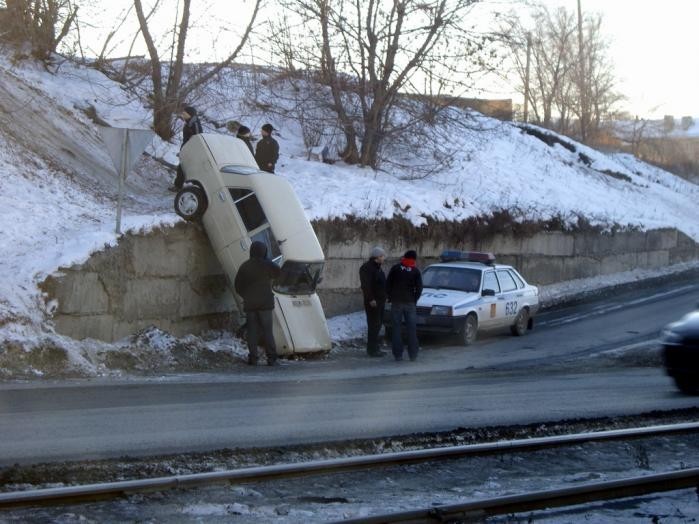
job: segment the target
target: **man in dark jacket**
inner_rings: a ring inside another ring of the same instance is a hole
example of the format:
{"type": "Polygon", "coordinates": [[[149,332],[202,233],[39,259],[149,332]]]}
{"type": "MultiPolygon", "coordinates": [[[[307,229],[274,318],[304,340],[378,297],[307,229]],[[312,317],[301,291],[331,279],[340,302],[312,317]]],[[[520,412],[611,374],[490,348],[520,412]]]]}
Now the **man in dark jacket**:
{"type": "Polygon", "coordinates": [[[396,361],[401,361],[404,349],[401,334],[401,324],[405,319],[405,327],[408,340],[408,354],[411,361],[416,361],[419,349],[416,328],[416,304],[422,292],[423,287],[420,270],[416,266],[417,253],[413,250],[407,250],[400,262],[392,267],[387,278],[387,295],[391,304],[392,326],[392,351],[396,361]]]}
{"type": "Polygon", "coordinates": [[[369,260],[362,265],[359,270],[360,282],[364,300],[364,305],[367,321],[367,354],[371,357],[381,357],[386,354],[378,348],[380,330],[383,322],[383,315],[386,298],[386,277],[381,267],[385,259],[385,251],[380,247],[374,247],[371,252],[369,260]]]}
{"type": "Polygon", "coordinates": [[[267,246],[263,243],[255,240],[250,247],[250,258],[242,264],[237,273],[234,284],[235,290],[243,299],[247,322],[247,341],[249,353],[248,364],[256,366],[258,359],[258,346],[259,334],[261,330],[264,341],[267,360],[267,365],[275,365],[277,360],[276,346],[273,335],[273,320],[274,298],[272,290],[272,282],[280,275],[280,267],[266,258],[267,246]]]}
{"type": "Polygon", "coordinates": [[[257,143],[256,148],[255,158],[260,169],[267,172],[274,173],[275,169],[275,166],[279,156],[279,144],[271,135],[274,129],[271,124],[267,123],[261,129],[262,139],[257,143]]]}
{"type": "Polygon", "coordinates": [[[247,146],[251,154],[254,156],[254,152],[251,141],[251,130],[247,126],[241,125],[238,129],[236,136],[244,142],[247,146]]]}
{"type": "MultiPolygon", "coordinates": [[[[184,121],[181,149],[193,135],[202,133],[203,131],[196,109],[191,106],[185,106],[180,116],[184,121]]],[[[183,187],[185,179],[185,174],[180,164],[177,168],[177,174],[173,186],[169,189],[173,191],[177,191],[183,187]]]]}

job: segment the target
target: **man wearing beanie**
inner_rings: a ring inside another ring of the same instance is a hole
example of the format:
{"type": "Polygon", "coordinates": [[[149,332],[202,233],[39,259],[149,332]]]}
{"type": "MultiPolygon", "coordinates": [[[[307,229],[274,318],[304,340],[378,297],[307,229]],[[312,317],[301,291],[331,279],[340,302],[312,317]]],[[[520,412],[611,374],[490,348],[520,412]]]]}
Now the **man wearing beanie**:
{"type": "MultiPolygon", "coordinates": [[[[192,136],[203,132],[201,124],[196,109],[192,106],[185,106],[180,116],[185,121],[182,131],[182,140],[181,149],[192,136]]],[[[177,174],[173,185],[169,189],[172,191],[177,191],[183,187],[185,179],[185,174],[180,164],[177,168],[177,174]]]]}
{"type": "Polygon", "coordinates": [[[254,153],[251,141],[251,131],[246,125],[241,125],[237,131],[237,138],[241,139],[247,146],[251,154],[254,156],[254,153]]]}
{"type": "Polygon", "coordinates": [[[359,274],[361,287],[363,294],[367,323],[367,354],[371,357],[381,357],[386,354],[379,349],[379,334],[383,321],[383,315],[386,298],[386,277],[381,267],[385,259],[385,251],[380,247],[374,247],[371,251],[369,260],[360,267],[359,274]]]}
{"type": "Polygon", "coordinates": [[[423,290],[421,274],[416,265],[417,253],[413,250],[408,250],[399,263],[393,266],[389,272],[386,285],[388,299],[391,303],[392,327],[392,352],[396,361],[402,360],[404,347],[401,335],[401,325],[404,319],[406,333],[408,341],[408,355],[411,361],[416,361],[419,348],[416,330],[416,304],[423,290]]]}
{"type": "Polygon", "coordinates": [[[274,174],[275,170],[275,166],[279,156],[279,143],[271,136],[274,129],[272,125],[268,123],[262,126],[261,129],[262,139],[257,143],[256,148],[255,158],[260,169],[274,174]]]}

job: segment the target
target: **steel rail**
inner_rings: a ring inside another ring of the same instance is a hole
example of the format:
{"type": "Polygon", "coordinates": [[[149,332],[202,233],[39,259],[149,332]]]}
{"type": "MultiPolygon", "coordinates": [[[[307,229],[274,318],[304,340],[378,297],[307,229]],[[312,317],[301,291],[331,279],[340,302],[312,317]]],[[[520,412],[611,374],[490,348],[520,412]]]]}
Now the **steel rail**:
{"type": "Polygon", "coordinates": [[[62,487],[0,493],[0,509],[31,505],[68,503],[119,497],[131,494],[222,483],[246,483],[266,481],[277,479],[334,473],[371,468],[484,455],[499,453],[520,452],[592,442],[652,437],[699,431],[699,423],[682,423],[678,424],[645,427],[503,441],[488,443],[454,446],[344,458],[245,468],[234,470],[201,473],[62,487]]]}
{"type": "Polygon", "coordinates": [[[454,518],[459,518],[469,521],[480,521],[485,518],[493,516],[526,512],[607,500],[632,497],[699,486],[699,468],[691,469],[596,483],[589,483],[569,488],[532,492],[523,494],[491,498],[459,504],[446,505],[340,521],[344,524],[378,524],[444,522],[454,518]]]}

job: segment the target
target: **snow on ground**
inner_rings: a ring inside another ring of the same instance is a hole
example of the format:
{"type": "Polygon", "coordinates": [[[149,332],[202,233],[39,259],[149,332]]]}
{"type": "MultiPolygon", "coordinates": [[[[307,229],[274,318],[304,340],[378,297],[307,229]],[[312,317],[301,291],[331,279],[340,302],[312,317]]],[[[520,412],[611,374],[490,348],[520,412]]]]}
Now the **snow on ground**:
{"type": "MultiPolygon", "coordinates": [[[[405,217],[420,226],[428,216],[440,220],[460,220],[506,208],[522,219],[561,217],[574,221],[581,215],[600,225],[632,225],[641,228],[675,227],[699,241],[699,189],[696,185],[625,155],[607,155],[578,144],[574,152],[556,143],[552,148],[512,123],[504,123],[475,114],[452,110],[449,127],[434,136],[449,136],[449,141],[434,144],[432,154],[449,156],[444,168],[426,177],[411,180],[411,173],[388,165],[378,172],[338,163],[330,165],[308,160],[299,124],[279,116],[270,117],[246,105],[245,90],[226,77],[217,88],[204,93],[196,104],[204,115],[206,132],[215,132],[213,121],[241,120],[256,131],[268,119],[274,124],[282,151],[277,173],[288,178],[298,193],[310,219],[341,217],[380,218],[405,217]],[[580,160],[580,152],[588,157],[590,166],[580,160]]],[[[117,179],[95,122],[102,120],[114,126],[146,128],[152,115],[138,96],[96,70],[63,62],[51,73],[42,66],[0,58],[0,184],[1,228],[0,339],[11,345],[36,348],[57,347],[74,367],[99,375],[115,348],[139,347],[138,336],[119,345],[74,342],[52,333],[38,285],[46,277],[64,267],[83,262],[94,252],[120,241],[114,231],[117,179]]],[[[172,194],[166,191],[173,175],[153,160],[145,157],[128,177],[122,231],[145,231],[180,220],[172,211],[172,194]]],[[[329,320],[335,341],[357,338],[363,322],[361,313],[329,320]]],[[[180,137],[170,143],[155,138],[147,149],[148,154],[176,164],[180,137]]],[[[560,294],[603,283],[609,278],[560,284],[560,294]]],[[[419,164],[425,159],[399,153],[404,164],[419,164]]],[[[199,338],[192,343],[214,354],[210,342],[199,338]]],[[[229,356],[236,356],[238,345],[228,340],[229,356]]],[[[430,144],[414,150],[426,155],[431,149],[430,144]]],[[[133,356],[137,366],[147,366],[139,356],[133,356]]],[[[548,291],[556,297],[556,286],[548,291]]],[[[266,94],[273,102],[275,92],[266,94]]]]}

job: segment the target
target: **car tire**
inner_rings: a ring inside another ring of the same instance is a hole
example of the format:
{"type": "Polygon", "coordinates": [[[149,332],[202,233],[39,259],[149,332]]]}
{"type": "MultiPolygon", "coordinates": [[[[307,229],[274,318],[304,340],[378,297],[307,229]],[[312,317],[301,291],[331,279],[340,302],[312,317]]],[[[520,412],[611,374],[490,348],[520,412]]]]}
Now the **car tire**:
{"type": "Polygon", "coordinates": [[[699,394],[699,382],[696,377],[674,376],[674,381],[678,389],[684,394],[691,395],[695,395],[699,394]]]}
{"type": "Polygon", "coordinates": [[[200,219],[206,210],[207,206],[206,196],[203,190],[198,186],[194,185],[190,185],[179,190],[175,198],[174,205],[176,213],[185,220],[190,221],[194,221],[200,219]]]}
{"type": "Polygon", "coordinates": [[[476,342],[477,337],[478,323],[477,316],[471,312],[466,318],[464,322],[461,330],[459,334],[460,341],[463,346],[469,346],[476,342]]]}
{"type": "Polygon", "coordinates": [[[527,332],[530,318],[529,313],[529,309],[525,307],[520,311],[515,320],[515,322],[510,328],[512,335],[517,336],[524,336],[527,332]]]}

